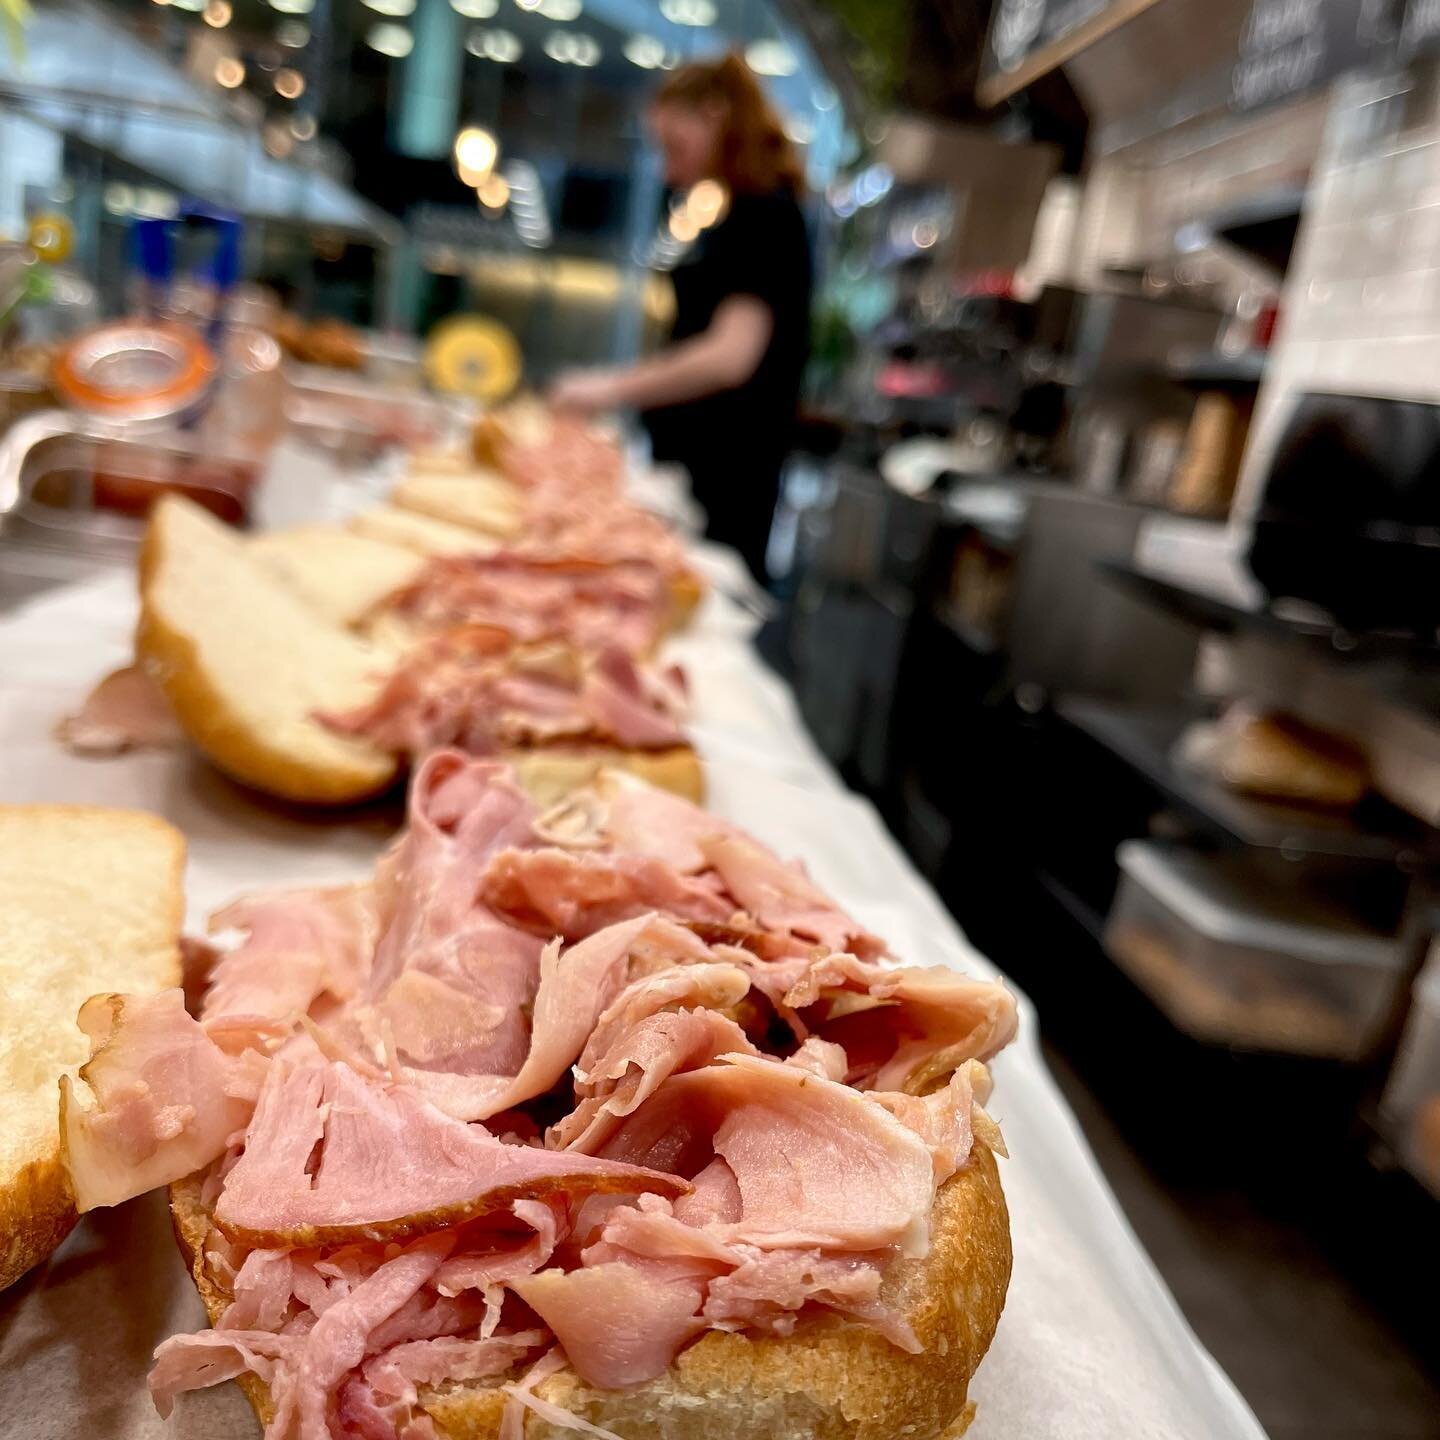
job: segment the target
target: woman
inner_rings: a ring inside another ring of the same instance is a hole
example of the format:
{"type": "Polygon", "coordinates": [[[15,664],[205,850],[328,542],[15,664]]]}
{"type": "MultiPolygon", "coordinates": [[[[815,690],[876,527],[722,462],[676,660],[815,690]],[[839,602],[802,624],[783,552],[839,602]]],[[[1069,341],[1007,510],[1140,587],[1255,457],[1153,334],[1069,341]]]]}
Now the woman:
{"type": "Polygon", "coordinates": [[[679,462],[688,469],[696,496],[708,513],[710,537],[735,547],[763,583],[765,550],[807,352],[811,282],[810,248],[800,205],[801,169],[777,118],[744,60],[733,54],[717,61],[687,65],[665,79],[650,109],[651,127],[664,156],[666,182],[681,193],[707,178],[720,183],[729,200],[719,219],[701,234],[672,272],[677,309],[669,347],[634,366],[569,374],[560,379],[551,396],[557,404],[587,411],[640,409],[658,460],[679,462]]]}

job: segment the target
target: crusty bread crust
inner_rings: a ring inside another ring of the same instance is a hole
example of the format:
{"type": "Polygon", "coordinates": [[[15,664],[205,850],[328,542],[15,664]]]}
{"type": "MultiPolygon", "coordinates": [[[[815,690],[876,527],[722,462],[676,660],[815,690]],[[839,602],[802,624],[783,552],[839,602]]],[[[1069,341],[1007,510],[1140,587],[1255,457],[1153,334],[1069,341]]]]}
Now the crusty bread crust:
{"type": "MultiPolygon", "coordinates": [[[[76,805],[0,806],[0,861],[11,884],[24,893],[4,898],[6,945],[0,964],[48,968],[47,990],[58,998],[70,990],[76,1011],[93,989],[111,985],[133,990],[157,990],[180,983],[179,936],[183,910],[184,841],[177,830],[157,817],[142,813],[76,805]],[[132,864],[140,831],[161,846],[161,869],[138,871],[132,864]],[[98,846],[108,848],[115,871],[99,877],[90,863],[98,846]],[[33,904],[55,920],[38,919],[38,934],[15,910],[33,904]],[[78,943],[89,962],[83,971],[72,968],[78,943]],[[35,941],[45,936],[50,942],[43,953],[34,953],[35,941]],[[11,854],[11,837],[24,854],[11,854]]],[[[59,1129],[44,1139],[17,1141],[18,1114],[10,1107],[27,1101],[0,1094],[0,1114],[7,1114],[6,1153],[0,1157],[0,1291],[53,1252],[77,1221],[70,1184],[62,1162],[59,1129]],[[29,1151],[31,1157],[16,1165],[13,1144],[29,1151]]],[[[57,1081],[64,1068],[57,1066],[48,1081],[52,1114],[57,1081]]],[[[45,1027],[61,1023],[59,1015],[39,1014],[32,1022],[45,1027]]],[[[85,1047],[71,1014],[67,1018],[82,1059],[85,1047]]]]}
{"type": "MultiPolygon", "coordinates": [[[[927,1258],[895,1262],[886,1276],[881,1295],[910,1321],[925,1351],[909,1356],[871,1330],[824,1317],[805,1321],[786,1339],[712,1331],[681,1353],[664,1376],[628,1391],[599,1391],[586,1386],[568,1369],[538,1386],[538,1396],[630,1440],[897,1440],[959,1440],[975,1413],[967,1389],[999,1323],[1012,1262],[1008,1214],[994,1156],[978,1141],[970,1164],[940,1188],[932,1215],[932,1248],[927,1258]]],[[[457,1384],[422,1393],[421,1403],[446,1440],[497,1440],[505,1396],[495,1387],[457,1384]]],[[[171,1188],[172,1216],[213,1324],[229,1301],[205,1270],[200,1251],[208,1224],[194,1179],[171,1188]]],[[[525,1440],[573,1440],[573,1434],[528,1413],[525,1440]]],[[[241,1382],[262,1420],[268,1415],[268,1400],[260,1383],[249,1377],[241,1382]]]]}
{"type": "Polygon", "coordinates": [[[77,1218],[69,1184],[57,1151],[25,1165],[0,1188],[0,1292],[12,1284],[28,1270],[52,1253],[75,1225],[77,1218]]]}

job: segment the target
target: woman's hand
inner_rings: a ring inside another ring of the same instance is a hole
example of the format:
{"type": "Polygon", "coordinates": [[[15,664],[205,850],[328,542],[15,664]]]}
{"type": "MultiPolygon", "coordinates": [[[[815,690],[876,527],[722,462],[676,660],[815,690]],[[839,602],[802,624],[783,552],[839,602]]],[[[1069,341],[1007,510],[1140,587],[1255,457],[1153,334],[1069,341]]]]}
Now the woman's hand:
{"type": "Polygon", "coordinates": [[[615,372],[602,369],[566,371],[551,386],[548,398],[555,408],[588,415],[619,408],[621,401],[615,372]]]}

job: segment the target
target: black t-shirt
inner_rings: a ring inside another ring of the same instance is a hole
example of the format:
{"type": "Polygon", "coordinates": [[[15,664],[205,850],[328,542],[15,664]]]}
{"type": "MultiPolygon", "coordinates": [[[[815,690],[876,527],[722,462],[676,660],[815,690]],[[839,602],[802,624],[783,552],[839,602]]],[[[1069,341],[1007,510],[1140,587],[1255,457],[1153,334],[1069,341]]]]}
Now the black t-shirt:
{"type": "Polygon", "coordinates": [[[722,302],[733,296],[754,296],[773,312],[773,334],[755,375],[739,387],[685,403],[647,411],[644,417],[658,459],[685,463],[692,472],[738,461],[776,469],[789,447],[802,374],[808,354],[812,269],[809,239],[799,202],[788,189],[769,194],[735,194],[722,221],[703,233],[672,273],[677,308],[671,339],[678,342],[705,332],[722,302]]]}

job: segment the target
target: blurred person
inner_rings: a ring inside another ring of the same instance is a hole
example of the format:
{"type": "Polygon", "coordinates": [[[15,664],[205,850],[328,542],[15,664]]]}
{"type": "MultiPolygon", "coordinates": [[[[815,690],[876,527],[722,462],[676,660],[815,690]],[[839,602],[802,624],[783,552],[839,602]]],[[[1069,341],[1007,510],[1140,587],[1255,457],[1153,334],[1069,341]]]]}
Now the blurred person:
{"type": "Polygon", "coordinates": [[[555,404],[589,412],[631,407],[640,411],[657,460],[682,463],[708,516],[707,535],[738,550],[758,580],[765,582],[764,556],[784,460],[789,449],[808,344],[812,271],[810,245],[800,204],[803,179],[799,161],[756,78],[740,56],[731,53],[716,61],[688,64],[664,79],[649,109],[649,124],[663,156],[666,183],[686,195],[701,181],[717,182],[724,200],[717,219],[701,231],[672,272],[677,308],[669,345],[632,366],[575,372],[560,377],[551,393],[555,404]]]}

